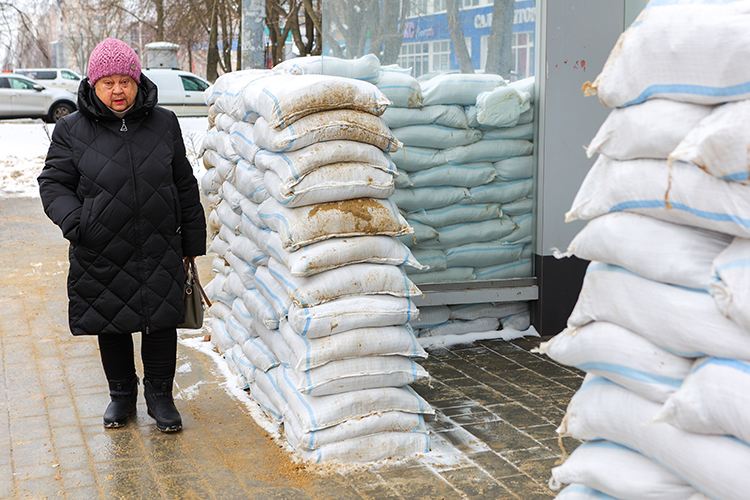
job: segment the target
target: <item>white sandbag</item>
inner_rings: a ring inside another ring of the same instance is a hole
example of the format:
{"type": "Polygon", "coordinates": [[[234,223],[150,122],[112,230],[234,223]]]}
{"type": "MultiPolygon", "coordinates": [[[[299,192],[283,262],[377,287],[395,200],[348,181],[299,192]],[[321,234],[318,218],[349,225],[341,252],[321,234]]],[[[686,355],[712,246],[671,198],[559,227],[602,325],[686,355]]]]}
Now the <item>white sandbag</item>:
{"type": "Polygon", "coordinates": [[[304,246],[335,237],[344,237],[374,235],[385,235],[396,236],[409,233],[412,231],[405,219],[401,216],[393,202],[386,200],[363,198],[308,206],[290,209],[283,206],[271,198],[262,203],[259,208],[259,216],[269,227],[278,232],[284,248],[293,252],[304,246]]]}
{"type": "Polygon", "coordinates": [[[660,422],[665,422],[684,431],[701,434],[713,434],[734,436],[750,446],[750,392],[750,362],[718,358],[708,358],[697,362],[679,389],[667,400],[654,420],[660,422]]]}
{"type": "Polygon", "coordinates": [[[612,323],[597,321],[578,328],[568,328],[533,350],[547,355],[556,362],[604,377],[652,401],[662,403],[679,388],[693,364],[693,360],[675,355],[661,348],[639,335],[612,323]]]}
{"type": "Polygon", "coordinates": [[[500,323],[499,318],[477,318],[479,319],[465,321],[463,320],[450,320],[440,325],[430,328],[419,330],[419,338],[440,336],[447,335],[463,335],[471,333],[493,331],[498,330],[500,323]]]}
{"type": "Polygon", "coordinates": [[[624,160],[643,158],[666,159],[672,151],[700,121],[711,113],[712,107],[703,105],[674,101],[666,99],[652,99],[637,105],[613,109],[588,146],[586,152],[589,158],[598,153],[603,154],[613,159],[624,160]]]}
{"type": "Polygon", "coordinates": [[[398,237],[399,241],[409,248],[413,248],[425,242],[433,240],[437,238],[438,232],[435,228],[427,225],[412,221],[410,221],[410,226],[414,233],[398,237]]]}
{"type": "Polygon", "coordinates": [[[226,181],[222,183],[220,191],[220,195],[222,199],[226,200],[230,207],[235,213],[240,214],[241,212],[240,206],[240,202],[245,196],[244,194],[240,193],[237,189],[234,184],[233,184],[226,181]]]}
{"type": "Polygon", "coordinates": [[[417,414],[434,414],[433,408],[409,387],[387,387],[363,390],[327,396],[310,396],[296,391],[293,380],[295,376],[292,370],[281,365],[273,370],[279,390],[286,400],[290,410],[294,413],[302,431],[309,432],[327,428],[345,421],[389,411],[398,411],[417,414]]]}
{"type": "Polygon", "coordinates": [[[483,161],[495,162],[512,157],[520,156],[531,155],[533,151],[533,143],[527,140],[511,139],[506,140],[481,140],[470,145],[451,148],[444,150],[443,153],[447,161],[452,164],[459,164],[483,161]]]}
{"type": "Polygon", "coordinates": [[[592,262],[588,268],[578,300],[568,320],[568,326],[572,328],[582,326],[593,321],[606,321],[617,324],[642,336],[659,346],[681,356],[695,358],[707,355],[750,360],[750,334],[722,315],[715,306],[713,299],[707,292],[670,285],[646,279],[617,266],[592,262]]]}
{"type": "MultiPolygon", "coordinates": [[[[503,217],[497,219],[447,226],[439,229],[437,240],[420,245],[420,249],[440,249],[445,251],[447,256],[449,250],[473,243],[478,243],[497,240],[501,240],[506,236],[512,233],[517,227],[515,223],[508,217],[503,217]]],[[[450,266],[455,267],[468,264],[449,264],[450,266]]],[[[479,265],[475,263],[470,265],[479,265]]]]}
{"type": "MultiPolygon", "coordinates": [[[[474,203],[507,203],[527,196],[533,191],[533,179],[523,179],[512,181],[502,181],[496,180],[489,184],[469,189],[470,196],[474,203]]],[[[465,201],[462,203],[469,203],[465,201]]]]}
{"type": "Polygon", "coordinates": [[[228,132],[222,131],[217,133],[216,144],[216,150],[220,157],[227,159],[232,162],[237,162],[242,158],[235,148],[228,132]]]}
{"type": "Polygon", "coordinates": [[[254,323],[254,329],[281,364],[288,367],[291,363],[293,359],[292,351],[278,330],[270,330],[258,322],[254,323]]]}
{"type": "Polygon", "coordinates": [[[687,500],[699,492],[681,478],[644,455],[612,442],[601,440],[584,442],[568,457],[562,465],[552,468],[549,485],[552,490],[559,490],[562,484],[582,484],[624,500],[687,500]]]}
{"type": "Polygon", "coordinates": [[[427,187],[452,186],[470,188],[480,186],[493,181],[498,175],[497,171],[490,162],[481,162],[462,165],[444,165],[425,170],[412,173],[410,177],[413,188],[427,187]]]}
{"type": "Polygon", "coordinates": [[[429,435],[423,432],[385,432],[341,441],[322,446],[312,451],[299,451],[304,460],[316,463],[331,461],[346,463],[360,463],[373,462],[389,458],[412,456],[419,453],[426,453],[430,452],[429,435]]]}
{"type": "Polygon", "coordinates": [[[287,408],[287,404],[276,383],[275,372],[280,368],[274,368],[266,372],[260,370],[256,370],[254,382],[251,386],[251,394],[262,406],[265,411],[269,413],[271,417],[277,420],[281,420],[285,417],[283,415],[287,408]]]}
{"type": "Polygon", "coordinates": [[[292,276],[297,277],[311,276],[321,272],[356,263],[372,263],[402,266],[408,266],[418,269],[425,268],[412,254],[410,250],[394,237],[386,236],[362,236],[347,238],[335,238],[305,246],[294,252],[290,252],[284,249],[278,234],[273,233],[268,237],[267,246],[271,251],[272,257],[285,265],[292,276]]]}
{"type": "Polygon", "coordinates": [[[584,260],[603,262],[623,267],[639,275],[657,281],[699,289],[703,289],[711,279],[711,266],[714,259],[730,244],[731,236],[663,221],[642,215],[625,212],[618,212],[600,216],[593,219],[573,238],[565,254],[555,254],[562,256],[574,255],[584,260]]]}
{"type": "Polygon", "coordinates": [[[245,390],[249,389],[249,383],[243,371],[242,364],[243,362],[250,366],[244,367],[246,371],[252,374],[253,366],[244,357],[238,345],[235,344],[232,348],[224,352],[223,356],[226,361],[226,366],[236,378],[235,383],[241,390],[245,390]]]}
{"type": "Polygon", "coordinates": [[[394,188],[393,176],[379,169],[360,163],[347,162],[326,165],[318,168],[307,175],[299,182],[289,188],[284,187],[278,175],[272,171],[266,171],[264,175],[266,191],[281,204],[290,208],[309,205],[339,201],[355,198],[387,198],[393,194],[394,188]]]}
{"type": "Polygon", "coordinates": [[[498,75],[490,74],[442,74],[434,77],[422,84],[423,102],[425,106],[440,104],[455,104],[467,106],[471,106],[476,103],[478,95],[482,92],[489,92],[500,86],[506,85],[507,81],[498,75]]]}
{"type": "Polygon", "coordinates": [[[200,178],[200,188],[203,195],[206,196],[217,192],[220,187],[222,183],[222,180],[217,169],[215,168],[209,168],[200,178]]]}
{"type": "Polygon", "coordinates": [[[308,339],[296,333],[286,321],[281,321],[279,331],[292,352],[292,361],[291,366],[297,373],[321,366],[332,361],[371,356],[400,356],[426,358],[427,354],[417,342],[411,330],[405,326],[394,326],[356,329],[316,339],[308,339]]]}
{"type": "Polygon", "coordinates": [[[428,210],[453,205],[465,200],[470,200],[469,190],[465,188],[445,186],[446,187],[428,187],[400,190],[396,190],[392,196],[391,199],[399,208],[407,212],[418,210],[428,210]]]}
{"type": "Polygon", "coordinates": [[[239,228],[241,216],[234,212],[227,201],[222,199],[222,201],[214,208],[222,224],[227,227],[230,231],[235,232],[239,228]]]}
{"type": "Polygon", "coordinates": [[[510,82],[507,85],[508,87],[516,89],[521,92],[526,92],[530,94],[530,103],[534,103],[535,85],[535,76],[531,76],[526,78],[510,82]]]}
{"type": "Polygon", "coordinates": [[[211,341],[219,352],[224,352],[228,349],[231,349],[237,342],[230,336],[225,327],[222,319],[214,317],[209,319],[209,327],[211,331],[211,341]]]}
{"type": "MultiPolygon", "coordinates": [[[[253,203],[258,204],[268,199],[269,195],[264,184],[264,180],[263,173],[252,164],[244,160],[240,160],[237,165],[235,172],[235,179],[234,183],[238,191],[244,195],[247,199],[253,203]]],[[[241,207],[244,206],[244,200],[240,199],[239,202],[241,207]]]]}
{"type": "Polygon", "coordinates": [[[578,484],[571,484],[562,490],[555,498],[555,500],[625,500],[623,499],[619,499],[607,494],[584,485],[578,484]]]}
{"type": "Polygon", "coordinates": [[[257,245],[249,238],[240,233],[227,248],[231,253],[256,268],[267,263],[269,256],[263,253],[257,245]]]}
{"type": "Polygon", "coordinates": [[[208,148],[203,155],[203,161],[204,165],[207,169],[216,168],[221,181],[228,180],[231,182],[233,179],[233,171],[235,166],[235,162],[221,156],[217,151],[208,148]]]}
{"type": "Polygon", "coordinates": [[[410,384],[427,377],[427,372],[410,358],[402,356],[373,356],[334,360],[320,366],[296,374],[292,372],[287,375],[292,380],[296,391],[313,396],[323,396],[382,387],[400,387],[410,384]]]}
{"type": "MultiPolygon", "coordinates": [[[[271,274],[267,266],[261,266],[257,268],[254,279],[258,291],[272,308],[276,318],[283,319],[289,311],[291,301],[285,290],[271,274]]],[[[249,306],[247,310],[252,310],[249,306]]],[[[273,262],[272,258],[269,263],[273,262]]]]}
{"type": "Polygon", "coordinates": [[[432,327],[447,322],[450,318],[450,308],[445,305],[439,305],[437,306],[424,306],[419,309],[419,317],[410,321],[408,325],[415,329],[422,329],[432,327]]]}
{"type": "Polygon", "coordinates": [[[407,214],[407,219],[410,224],[417,222],[436,228],[440,228],[456,224],[474,222],[498,218],[502,215],[500,205],[492,203],[488,204],[453,205],[437,209],[413,211],[407,214]]]}
{"type": "Polygon", "coordinates": [[[204,91],[204,98],[207,103],[215,103],[216,111],[227,113],[234,117],[237,120],[242,120],[252,123],[258,115],[246,109],[245,109],[241,94],[245,87],[252,84],[258,80],[273,74],[273,70],[266,70],[254,69],[231,72],[220,76],[215,83],[204,91]]]}
{"type": "Polygon", "coordinates": [[[306,175],[317,168],[327,164],[346,162],[357,162],[366,164],[392,174],[396,171],[395,166],[387,154],[375,146],[355,141],[340,140],[315,143],[295,151],[280,153],[262,150],[256,155],[255,163],[258,169],[264,172],[270,170],[276,173],[282,181],[282,186],[287,189],[296,184],[306,175]]]}
{"type": "Polygon", "coordinates": [[[534,104],[531,104],[529,109],[521,114],[518,121],[517,125],[523,125],[533,123],[534,119],[534,104]]]}
{"type": "Polygon", "coordinates": [[[530,178],[532,177],[535,165],[535,161],[533,156],[522,156],[518,157],[514,157],[498,161],[493,164],[498,173],[499,178],[503,180],[513,180],[530,178]]]}
{"type": "Polygon", "coordinates": [[[573,396],[558,432],[581,440],[604,439],[615,442],[644,454],[667,468],[699,490],[713,498],[729,500],[743,500],[750,489],[750,476],[744,473],[750,460],[750,447],[732,438],[721,436],[708,436],[684,432],[664,423],[655,423],[651,420],[660,408],[660,404],[649,401],[626,389],[604,379],[588,375],[578,392],[573,396]]]}
{"type": "Polygon", "coordinates": [[[257,154],[260,150],[259,146],[255,143],[253,133],[254,125],[243,121],[239,121],[234,123],[229,134],[229,138],[232,145],[241,158],[251,163],[253,163],[257,154]]]}
{"type": "MultiPolygon", "coordinates": [[[[231,311],[231,317],[235,319],[248,333],[250,337],[256,336],[257,335],[254,330],[254,317],[250,313],[244,304],[242,297],[245,291],[241,295],[232,302],[231,311]]],[[[224,318],[225,322],[228,321],[228,318],[224,318]]]]}
{"type": "Polygon", "coordinates": [[[250,86],[243,92],[246,108],[256,110],[267,122],[272,129],[280,130],[288,127],[302,118],[314,113],[336,109],[350,109],[380,116],[390,102],[380,90],[371,83],[354,79],[319,75],[309,75],[291,76],[287,74],[279,73],[258,81],[259,85],[250,86]]]}
{"type": "Polygon", "coordinates": [[[308,277],[293,277],[285,265],[272,258],[267,266],[270,273],[285,291],[289,299],[299,307],[311,307],[340,298],[354,296],[387,294],[392,296],[409,298],[422,295],[420,291],[408,278],[401,267],[395,266],[364,263],[358,264],[353,264],[333,269],[308,277]]]}
{"type": "Polygon", "coordinates": [[[391,155],[391,158],[398,168],[407,172],[414,172],[445,164],[447,161],[443,151],[438,149],[426,148],[408,146],[401,149],[401,150],[391,155]]]}
{"type": "Polygon", "coordinates": [[[624,211],[639,213],[670,222],[698,227],[737,236],[750,237],[750,186],[727,182],[712,176],[692,165],[676,161],[671,167],[664,160],[647,160],[615,161],[601,155],[584,180],[566,217],[566,222],[574,220],[587,220],[606,213],[624,211]]]}
{"type": "Polygon", "coordinates": [[[237,237],[236,232],[226,225],[222,224],[219,230],[217,237],[227,242],[228,246],[232,245],[237,237]]]}
{"type": "Polygon", "coordinates": [[[531,213],[520,215],[511,215],[510,218],[516,225],[517,229],[507,236],[503,238],[503,241],[507,243],[524,243],[526,244],[531,243],[531,235],[534,221],[531,213]]]}
{"type": "Polygon", "coordinates": [[[255,320],[261,323],[270,329],[277,329],[279,325],[279,319],[276,315],[274,309],[256,287],[245,291],[241,297],[246,309],[255,320]]]}
{"type": "MultiPolygon", "coordinates": [[[[255,268],[248,263],[236,256],[230,252],[227,252],[224,257],[238,277],[242,286],[238,289],[246,289],[254,286],[253,281],[255,274],[255,268]]],[[[234,290],[237,291],[238,287],[234,286],[234,290]]],[[[235,295],[242,296],[238,295],[235,291],[235,295]]]]}
{"type": "Polygon", "coordinates": [[[279,365],[279,361],[270,349],[262,339],[257,337],[246,340],[242,345],[242,351],[250,362],[259,369],[265,372],[274,367],[279,365]]]}
{"type": "Polygon", "coordinates": [[[458,246],[453,246],[445,251],[445,258],[448,266],[452,267],[473,266],[481,268],[514,262],[520,259],[524,248],[524,244],[508,244],[499,239],[494,241],[471,243],[458,246]]]}
{"type": "Polygon", "coordinates": [[[735,238],[715,259],[712,264],[712,278],[708,285],[708,289],[714,298],[717,307],[721,313],[736,323],[746,331],[750,332],[750,313],[747,309],[750,292],[747,285],[750,278],[750,240],[743,238],[735,238]]]}
{"type": "Polygon", "coordinates": [[[507,203],[503,203],[501,206],[503,213],[512,217],[531,213],[533,209],[535,200],[534,201],[533,195],[525,198],[521,198],[507,203]]]}
{"type": "Polygon", "coordinates": [[[223,256],[229,248],[229,243],[227,242],[218,235],[217,235],[212,239],[207,252],[209,253],[213,253],[219,256],[223,256]]]}
{"type": "Polygon", "coordinates": [[[746,2],[711,2],[703,4],[655,4],[644,10],[635,23],[620,36],[602,71],[593,83],[583,85],[586,95],[598,94],[600,101],[611,108],[636,104],[651,98],[662,97],[680,101],[711,104],[750,98],[750,68],[736,63],[750,59],[750,41],[747,27],[750,22],[750,5],[746,2]],[[704,43],[694,45],[697,38],[703,39],[704,43]]]}
{"type": "MultiPolygon", "coordinates": [[[[260,388],[260,384],[255,380],[249,384],[249,389],[250,395],[268,417],[271,420],[275,422],[279,422],[283,420],[283,415],[277,407],[273,403],[265,391],[260,388]]],[[[257,373],[256,377],[261,377],[261,375],[257,373]]]]}
{"type": "Polygon", "coordinates": [[[409,175],[405,172],[402,171],[397,173],[396,177],[394,179],[394,187],[397,189],[404,189],[413,187],[413,184],[410,179],[409,175]]]}
{"type": "Polygon", "coordinates": [[[258,212],[259,205],[248,200],[242,203],[242,215],[240,223],[240,233],[249,237],[262,250],[264,250],[264,243],[266,235],[272,231],[261,219],[258,212]]]}
{"type": "Polygon", "coordinates": [[[232,316],[230,316],[227,320],[224,325],[228,334],[229,334],[236,343],[242,345],[246,341],[251,338],[252,335],[250,333],[243,325],[232,316]]]}
{"type": "Polygon", "coordinates": [[[227,263],[223,256],[216,256],[212,261],[211,265],[214,272],[221,274],[227,277],[232,270],[231,266],[227,263]]]}
{"type": "Polygon", "coordinates": [[[465,146],[479,141],[482,137],[482,132],[475,129],[457,129],[431,124],[426,125],[412,125],[391,129],[394,136],[406,146],[442,149],[450,147],[465,146]]]}
{"type": "Polygon", "coordinates": [[[500,319],[501,326],[500,330],[516,330],[520,332],[524,332],[531,327],[531,316],[530,311],[524,311],[500,319]]]}
{"type": "Polygon", "coordinates": [[[284,427],[285,436],[290,445],[299,450],[309,451],[346,440],[386,432],[399,432],[403,433],[420,432],[426,432],[423,415],[394,411],[390,411],[346,421],[334,426],[311,432],[303,432],[292,412],[288,412],[284,427]]]}
{"type": "Polygon", "coordinates": [[[410,267],[404,269],[408,275],[418,273],[440,271],[447,269],[447,263],[444,252],[441,250],[423,250],[415,249],[412,253],[415,259],[419,261],[419,263],[423,265],[421,268],[410,267]]]}
{"type": "Polygon", "coordinates": [[[242,383],[242,389],[249,389],[249,385],[254,379],[256,368],[247,358],[244,354],[240,345],[235,344],[230,351],[232,355],[232,360],[241,373],[245,380],[242,383]]]}
{"type": "Polygon", "coordinates": [[[391,134],[390,130],[381,118],[368,113],[352,110],[333,110],[320,112],[306,116],[295,122],[294,126],[278,131],[270,128],[265,120],[261,117],[256,121],[254,131],[254,138],[257,145],[267,150],[277,152],[294,151],[318,142],[337,140],[349,140],[362,142],[376,146],[386,152],[395,152],[401,147],[401,143],[391,134]]]}
{"type": "Polygon", "coordinates": [[[232,307],[220,301],[214,301],[208,309],[211,316],[222,319],[224,322],[228,319],[232,312],[232,307]]]}
{"type": "Polygon", "coordinates": [[[750,101],[745,100],[720,106],[709,115],[701,120],[669,155],[669,161],[684,161],[694,164],[713,176],[726,180],[750,184],[750,101]]]}
{"type": "Polygon", "coordinates": [[[376,81],[381,67],[379,59],[371,53],[355,59],[344,59],[331,56],[308,56],[289,59],[275,66],[273,71],[281,71],[296,75],[320,74],[369,81],[376,81]]]}
{"type": "Polygon", "coordinates": [[[525,278],[533,276],[532,268],[532,259],[523,258],[517,261],[505,264],[483,267],[477,267],[474,271],[476,280],[495,280],[519,278],[525,278]]]}
{"type": "Polygon", "coordinates": [[[443,271],[428,272],[411,275],[410,276],[414,284],[451,282],[457,282],[470,281],[476,278],[473,267],[451,267],[443,271]]]}
{"type": "Polygon", "coordinates": [[[224,274],[216,274],[214,278],[206,285],[204,286],[204,290],[211,302],[221,301],[231,307],[231,304],[235,297],[231,296],[223,290],[223,286],[227,278],[224,274]]]}
{"type": "Polygon", "coordinates": [[[392,129],[412,125],[417,125],[434,124],[459,129],[468,129],[466,116],[462,107],[457,105],[433,105],[420,108],[410,108],[388,107],[385,112],[381,115],[387,124],[392,129]]]}
{"type": "Polygon", "coordinates": [[[485,317],[502,318],[514,314],[529,310],[529,302],[507,302],[505,303],[488,303],[466,304],[454,305],[448,306],[450,310],[450,319],[467,320],[472,320],[485,317]]]}
{"type": "Polygon", "coordinates": [[[411,75],[392,71],[385,71],[381,68],[376,84],[377,88],[384,94],[387,99],[391,101],[391,106],[410,108],[421,108],[423,99],[419,82],[411,75]]]}
{"type": "Polygon", "coordinates": [[[533,140],[534,134],[534,123],[526,123],[524,124],[518,125],[506,128],[490,129],[481,129],[483,139],[490,140],[513,139],[520,139],[533,140]]]}
{"type": "Polygon", "coordinates": [[[288,314],[288,321],[293,330],[305,338],[312,339],[340,333],[359,328],[404,325],[418,316],[419,311],[410,299],[396,297],[389,295],[372,295],[364,297],[351,297],[339,299],[316,306],[307,308],[298,307],[293,302],[288,314]]]}
{"type": "Polygon", "coordinates": [[[488,92],[484,92],[479,94],[476,99],[477,119],[480,124],[491,127],[513,127],[517,125],[520,115],[529,109],[531,95],[530,93],[511,86],[500,87],[488,92]]]}

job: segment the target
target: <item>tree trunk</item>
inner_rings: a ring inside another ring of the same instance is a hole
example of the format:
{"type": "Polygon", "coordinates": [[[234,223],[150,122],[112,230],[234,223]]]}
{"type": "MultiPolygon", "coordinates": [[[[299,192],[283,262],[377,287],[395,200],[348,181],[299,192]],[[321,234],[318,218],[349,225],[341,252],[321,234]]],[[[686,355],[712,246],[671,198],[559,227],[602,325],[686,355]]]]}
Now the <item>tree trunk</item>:
{"type": "Polygon", "coordinates": [[[157,41],[165,41],[165,23],[164,0],[154,0],[154,2],[156,13],[156,35],[157,41]]]}
{"type": "Polygon", "coordinates": [[[457,0],[447,0],[447,17],[452,44],[461,73],[474,73],[472,62],[467,48],[461,22],[457,0]]]}
{"type": "Polygon", "coordinates": [[[383,0],[382,31],[384,38],[381,61],[381,64],[386,65],[396,63],[398,59],[403,40],[403,33],[404,25],[410,9],[410,0],[383,0]]]}
{"type": "Polygon", "coordinates": [[[514,0],[495,0],[493,10],[493,15],[488,44],[487,58],[485,72],[488,73],[498,74],[509,80],[515,63],[512,59],[513,25],[515,2],[514,0]]]}
{"type": "Polygon", "coordinates": [[[213,83],[218,77],[218,66],[220,62],[220,56],[218,48],[218,12],[216,7],[216,1],[214,1],[211,16],[207,60],[207,79],[213,83]]]}

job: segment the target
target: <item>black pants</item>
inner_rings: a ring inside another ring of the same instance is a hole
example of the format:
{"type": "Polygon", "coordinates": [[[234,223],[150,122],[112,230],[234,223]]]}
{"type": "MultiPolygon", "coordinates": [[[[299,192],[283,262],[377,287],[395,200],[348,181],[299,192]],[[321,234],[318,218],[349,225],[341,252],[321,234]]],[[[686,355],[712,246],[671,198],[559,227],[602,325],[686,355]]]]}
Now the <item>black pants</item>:
{"type": "MultiPolygon", "coordinates": [[[[145,380],[155,380],[172,379],[175,374],[176,365],[177,337],[176,329],[167,329],[142,335],[141,355],[143,363],[145,380]]],[[[100,352],[105,373],[108,380],[130,380],[136,376],[133,339],[131,334],[110,334],[98,336],[100,352]]]]}

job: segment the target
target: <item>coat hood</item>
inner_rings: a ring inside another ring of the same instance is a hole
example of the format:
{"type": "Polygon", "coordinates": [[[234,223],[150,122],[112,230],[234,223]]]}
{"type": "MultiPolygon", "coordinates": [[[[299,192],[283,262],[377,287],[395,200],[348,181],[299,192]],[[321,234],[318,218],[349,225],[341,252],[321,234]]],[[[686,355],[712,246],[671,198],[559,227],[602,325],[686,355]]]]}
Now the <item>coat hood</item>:
{"type": "MultiPolygon", "coordinates": [[[[90,86],[88,77],[84,77],[78,87],[77,100],[78,108],[82,114],[92,119],[115,120],[120,120],[112,112],[96,95],[94,89],[90,86]]],[[[158,90],[156,85],[143,74],[141,74],[141,81],[138,85],[138,92],[132,108],[127,116],[139,116],[152,110],[156,105],[158,101],[158,90]]]]}

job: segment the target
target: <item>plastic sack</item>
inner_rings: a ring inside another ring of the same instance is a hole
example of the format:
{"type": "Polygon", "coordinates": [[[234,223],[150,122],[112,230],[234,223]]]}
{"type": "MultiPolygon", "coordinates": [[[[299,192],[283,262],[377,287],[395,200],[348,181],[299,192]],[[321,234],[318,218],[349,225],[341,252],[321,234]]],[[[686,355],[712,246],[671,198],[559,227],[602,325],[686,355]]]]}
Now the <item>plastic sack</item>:
{"type": "Polygon", "coordinates": [[[496,280],[531,277],[533,275],[532,270],[532,260],[528,258],[521,258],[520,260],[508,263],[484,267],[478,267],[474,269],[475,276],[477,280],[496,280]]]}
{"type": "Polygon", "coordinates": [[[472,320],[486,317],[501,318],[529,310],[529,302],[509,302],[505,303],[484,303],[455,305],[449,306],[450,312],[449,319],[472,320]]]}
{"type": "Polygon", "coordinates": [[[410,279],[416,284],[450,282],[456,282],[471,281],[477,278],[472,267],[452,267],[442,271],[428,272],[410,275],[410,279]]]}
{"type": "Polygon", "coordinates": [[[301,451],[300,454],[305,460],[317,463],[328,461],[337,461],[346,463],[371,462],[394,457],[411,456],[420,453],[426,453],[430,452],[429,435],[425,432],[384,432],[341,441],[322,446],[312,451],[301,451]]]}
{"type": "Polygon", "coordinates": [[[284,61],[274,67],[274,71],[283,71],[294,75],[319,74],[376,82],[381,67],[379,59],[373,54],[367,54],[362,57],[353,59],[343,59],[331,56],[310,56],[294,58],[284,61]]]}
{"type": "Polygon", "coordinates": [[[412,125],[421,125],[432,124],[459,129],[464,129],[468,128],[466,116],[462,107],[457,105],[434,105],[421,108],[407,108],[389,107],[381,116],[391,129],[412,125]]]}
{"type": "Polygon", "coordinates": [[[421,268],[410,267],[405,269],[407,275],[418,273],[440,271],[447,269],[447,263],[444,252],[441,250],[422,250],[416,249],[412,252],[413,256],[424,266],[421,268]]]}
{"type": "Polygon", "coordinates": [[[376,84],[377,88],[391,101],[392,106],[411,108],[421,108],[423,99],[419,82],[415,78],[408,74],[384,70],[382,66],[376,84]]]}
{"type": "Polygon", "coordinates": [[[712,264],[712,278],[707,288],[714,298],[717,307],[722,314],[739,325],[746,331],[750,331],[750,313],[747,308],[750,293],[747,286],[750,275],[750,240],[742,238],[735,238],[714,260],[712,264]]]}
{"type": "Polygon", "coordinates": [[[412,188],[426,187],[452,186],[470,188],[480,186],[493,181],[498,175],[497,171],[490,162],[486,162],[475,163],[462,165],[444,165],[417,172],[411,174],[412,188]]]}
{"type": "Polygon", "coordinates": [[[491,204],[453,205],[436,209],[413,211],[407,214],[407,219],[410,224],[415,222],[428,225],[434,228],[440,228],[457,224],[482,221],[492,219],[500,218],[503,213],[499,204],[491,204]]]}
{"type": "Polygon", "coordinates": [[[254,162],[255,157],[260,149],[254,141],[253,133],[254,129],[254,125],[244,122],[237,122],[230,128],[229,137],[230,142],[240,157],[249,162],[254,162]]]}
{"type": "Polygon", "coordinates": [[[514,262],[520,259],[524,248],[524,244],[508,244],[501,240],[471,243],[451,247],[445,251],[445,256],[447,264],[451,267],[472,266],[479,268],[499,265],[514,262]]]}
{"type": "Polygon", "coordinates": [[[475,143],[482,138],[482,132],[475,129],[457,129],[431,124],[425,125],[410,125],[398,128],[391,129],[394,136],[406,146],[442,149],[451,147],[464,146],[475,143]]]}
{"type": "Polygon", "coordinates": [[[481,140],[470,145],[451,148],[444,150],[443,154],[448,162],[452,164],[459,164],[483,161],[495,162],[512,157],[520,156],[531,155],[533,151],[533,144],[530,140],[510,139],[505,140],[481,140]]]}
{"type": "MultiPolygon", "coordinates": [[[[267,266],[260,266],[256,271],[254,279],[257,290],[271,307],[276,318],[283,319],[289,311],[291,301],[287,293],[270,272],[267,266]]],[[[251,310],[250,303],[248,303],[248,310],[251,310]]]]}
{"type": "Polygon", "coordinates": [[[445,186],[446,187],[426,187],[410,189],[400,189],[395,191],[391,199],[399,208],[407,212],[418,210],[429,210],[453,205],[465,200],[470,200],[469,190],[465,188],[445,186]]]}
{"type": "Polygon", "coordinates": [[[410,326],[415,329],[422,329],[432,327],[447,322],[450,318],[450,307],[443,305],[436,306],[425,306],[420,308],[419,313],[419,317],[409,322],[410,326]]]}
{"type": "Polygon", "coordinates": [[[450,320],[445,323],[429,328],[419,330],[419,338],[440,336],[447,335],[463,335],[471,333],[493,331],[498,330],[501,321],[497,318],[477,318],[479,319],[465,321],[463,320],[450,320]]]}
{"type": "Polygon", "coordinates": [[[531,94],[525,91],[510,86],[497,88],[488,92],[484,92],[479,94],[476,99],[477,119],[480,124],[491,127],[512,127],[516,126],[521,114],[530,108],[530,102],[531,94]]]}
{"type": "Polygon", "coordinates": [[[425,106],[440,104],[455,104],[467,106],[471,106],[476,103],[478,95],[482,92],[489,92],[500,86],[504,86],[507,82],[501,76],[492,74],[462,74],[442,74],[434,77],[427,81],[422,83],[423,102],[425,106]]]}
{"type": "MultiPolygon", "coordinates": [[[[469,190],[471,200],[475,203],[507,203],[518,199],[527,197],[533,191],[533,179],[522,179],[513,181],[502,181],[496,180],[489,184],[473,188],[469,190]]],[[[467,200],[462,203],[468,203],[467,200]]]]}
{"type": "Polygon", "coordinates": [[[246,309],[254,319],[270,329],[277,329],[279,325],[279,320],[274,309],[256,287],[243,292],[242,299],[246,309]]]}
{"type": "Polygon", "coordinates": [[[256,367],[264,372],[274,367],[279,365],[279,361],[261,338],[256,337],[246,340],[242,345],[242,351],[250,362],[256,367]]]}
{"type": "Polygon", "coordinates": [[[437,149],[406,146],[399,151],[391,155],[391,158],[398,168],[409,173],[427,169],[447,163],[447,160],[442,150],[437,149]]]}
{"type": "Polygon", "coordinates": [[[531,178],[533,174],[535,162],[533,156],[521,156],[498,161],[493,164],[498,173],[499,178],[502,180],[513,180],[531,178]]]}

